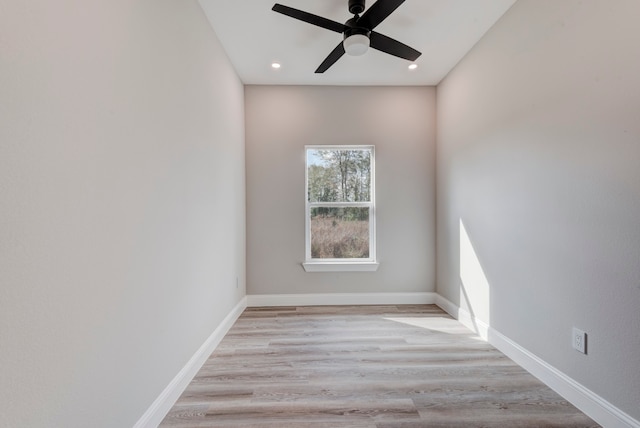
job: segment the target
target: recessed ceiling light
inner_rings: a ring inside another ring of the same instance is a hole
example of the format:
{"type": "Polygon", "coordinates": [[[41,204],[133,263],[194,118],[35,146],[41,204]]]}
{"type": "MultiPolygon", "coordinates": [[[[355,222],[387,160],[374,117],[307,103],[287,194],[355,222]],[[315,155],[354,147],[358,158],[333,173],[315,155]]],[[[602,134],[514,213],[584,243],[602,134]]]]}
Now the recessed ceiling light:
{"type": "Polygon", "coordinates": [[[281,64],[276,62],[273,62],[271,65],[272,68],[275,69],[279,69],[281,66],[281,64]]]}
{"type": "Polygon", "coordinates": [[[411,63],[408,67],[409,70],[413,70],[417,69],[418,65],[414,63],[412,65],[411,63]]]}

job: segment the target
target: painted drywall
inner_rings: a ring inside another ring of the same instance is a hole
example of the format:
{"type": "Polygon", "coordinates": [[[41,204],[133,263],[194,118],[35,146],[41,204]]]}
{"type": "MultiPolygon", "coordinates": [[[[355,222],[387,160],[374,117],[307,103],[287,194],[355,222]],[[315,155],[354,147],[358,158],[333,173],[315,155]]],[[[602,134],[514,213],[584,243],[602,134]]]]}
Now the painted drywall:
{"type": "Polygon", "coordinates": [[[54,2],[1,2],[0,20],[0,427],[132,427],[244,295],[244,251],[245,233],[243,89],[196,0],[84,1],[63,0],[54,2]]]}
{"type": "Polygon", "coordinates": [[[598,1],[519,0],[438,87],[438,218],[438,292],[636,419],[640,419],[640,310],[640,120],[640,28],[637,24],[640,3],[634,0],[598,1]],[[588,355],[582,355],[571,348],[571,330],[574,325],[588,333],[588,355]]]}
{"type": "Polygon", "coordinates": [[[316,87],[294,86],[246,86],[245,91],[247,194],[247,289],[249,294],[359,293],[368,292],[426,292],[435,290],[435,89],[428,87],[316,87]],[[380,264],[378,272],[320,273],[306,273],[301,265],[305,257],[305,159],[304,146],[322,144],[374,144],[376,157],[377,253],[380,264]]]}

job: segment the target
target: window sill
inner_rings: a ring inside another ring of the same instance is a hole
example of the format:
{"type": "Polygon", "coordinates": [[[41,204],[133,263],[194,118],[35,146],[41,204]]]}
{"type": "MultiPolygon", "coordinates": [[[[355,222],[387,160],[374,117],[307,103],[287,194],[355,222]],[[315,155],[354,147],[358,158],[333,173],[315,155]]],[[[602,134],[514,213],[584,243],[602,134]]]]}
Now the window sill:
{"type": "Polygon", "coordinates": [[[379,266],[379,263],[366,261],[368,262],[309,262],[301,263],[306,272],[376,272],[379,266]]]}

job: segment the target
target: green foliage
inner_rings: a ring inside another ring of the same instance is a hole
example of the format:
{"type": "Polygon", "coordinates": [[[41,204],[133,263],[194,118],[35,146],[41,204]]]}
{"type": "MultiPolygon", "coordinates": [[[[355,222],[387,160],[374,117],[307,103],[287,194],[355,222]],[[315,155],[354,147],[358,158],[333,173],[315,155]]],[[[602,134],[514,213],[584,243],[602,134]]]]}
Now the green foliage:
{"type": "Polygon", "coordinates": [[[312,155],[316,161],[308,166],[308,190],[309,200],[313,202],[366,202],[371,200],[371,151],[364,149],[352,149],[322,150],[312,150],[312,155]]]}
{"type": "Polygon", "coordinates": [[[311,209],[311,219],[319,217],[334,219],[338,221],[368,221],[369,217],[369,208],[365,207],[315,207],[311,209]]]}

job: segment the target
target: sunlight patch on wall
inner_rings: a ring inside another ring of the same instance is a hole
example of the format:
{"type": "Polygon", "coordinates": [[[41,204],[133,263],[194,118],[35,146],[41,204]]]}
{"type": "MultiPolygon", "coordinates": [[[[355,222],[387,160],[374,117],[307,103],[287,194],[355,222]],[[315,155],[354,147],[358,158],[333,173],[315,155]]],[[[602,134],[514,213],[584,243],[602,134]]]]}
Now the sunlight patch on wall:
{"type": "Polygon", "coordinates": [[[484,325],[490,326],[490,285],[462,220],[460,219],[459,227],[460,231],[460,309],[468,311],[471,321],[477,333],[483,335],[482,328],[478,328],[478,320],[481,320],[484,325]]]}

